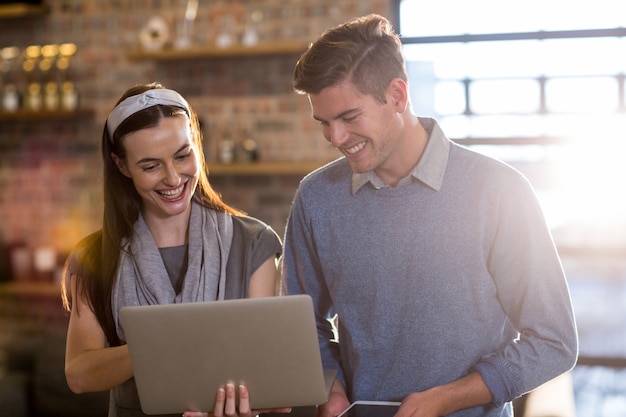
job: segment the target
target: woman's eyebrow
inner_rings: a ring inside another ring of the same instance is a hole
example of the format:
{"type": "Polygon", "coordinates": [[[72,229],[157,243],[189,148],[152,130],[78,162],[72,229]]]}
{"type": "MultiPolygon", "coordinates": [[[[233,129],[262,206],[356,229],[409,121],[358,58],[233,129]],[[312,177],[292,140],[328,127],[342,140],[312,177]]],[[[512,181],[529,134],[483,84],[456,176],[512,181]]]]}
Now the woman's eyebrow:
{"type": "MultiPolygon", "coordinates": [[[[147,158],[143,158],[136,162],[139,164],[150,162],[159,161],[159,158],[149,157],[145,157],[147,158]]],[[[174,154],[176,154],[180,153],[180,152],[190,148],[190,145],[188,144],[184,144],[177,150],[176,150],[174,154]]]]}

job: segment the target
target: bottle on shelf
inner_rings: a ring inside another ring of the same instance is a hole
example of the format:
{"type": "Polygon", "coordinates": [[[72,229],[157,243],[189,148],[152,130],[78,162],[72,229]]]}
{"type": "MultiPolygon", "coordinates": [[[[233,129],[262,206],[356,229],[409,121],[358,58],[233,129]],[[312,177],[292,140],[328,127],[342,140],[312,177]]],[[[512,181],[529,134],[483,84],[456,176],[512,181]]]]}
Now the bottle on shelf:
{"type": "Polygon", "coordinates": [[[229,133],[225,133],[219,143],[219,155],[218,153],[219,162],[223,164],[232,164],[235,160],[235,150],[236,146],[235,142],[231,137],[229,133]]]}

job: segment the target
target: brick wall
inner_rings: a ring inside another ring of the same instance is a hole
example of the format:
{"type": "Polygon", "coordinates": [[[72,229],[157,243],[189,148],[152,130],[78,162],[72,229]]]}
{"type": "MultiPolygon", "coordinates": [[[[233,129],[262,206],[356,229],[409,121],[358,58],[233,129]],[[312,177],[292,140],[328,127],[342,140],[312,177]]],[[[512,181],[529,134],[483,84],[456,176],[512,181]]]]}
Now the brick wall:
{"type": "MultiPolygon", "coordinates": [[[[101,208],[101,168],[99,145],[103,123],[112,105],[128,87],[137,83],[156,81],[184,93],[203,121],[207,155],[210,162],[215,162],[216,141],[225,135],[234,136],[246,129],[259,144],[261,161],[329,160],[337,155],[322,138],[315,123],[311,120],[306,99],[291,92],[291,74],[298,54],[261,57],[205,58],[171,61],[137,60],[130,55],[138,46],[138,34],[152,16],[160,15],[168,22],[172,37],[176,36],[176,23],[181,21],[187,1],[181,0],[47,0],[51,12],[41,16],[0,20],[0,48],[72,42],[77,44],[77,52],[71,61],[70,70],[80,95],[80,108],[88,110],[87,114],[63,120],[0,120],[0,235],[0,240],[6,245],[22,243],[28,247],[53,246],[63,253],[80,237],[99,227],[101,208]]],[[[313,39],[325,28],[341,22],[350,17],[373,12],[388,14],[388,0],[268,0],[216,1],[200,0],[193,35],[193,44],[208,44],[215,41],[216,32],[228,15],[233,16],[235,24],[230,25],[239,32],[255,10],[264,18],[258,24],[260,41],[302,40],[303,44],[313,39]]],[[[268,175],[259,177],[219,177],[214,180],[216,187],[229,202],[266,221],[282,234],[291,199],[301,175],[268,175]]]]}

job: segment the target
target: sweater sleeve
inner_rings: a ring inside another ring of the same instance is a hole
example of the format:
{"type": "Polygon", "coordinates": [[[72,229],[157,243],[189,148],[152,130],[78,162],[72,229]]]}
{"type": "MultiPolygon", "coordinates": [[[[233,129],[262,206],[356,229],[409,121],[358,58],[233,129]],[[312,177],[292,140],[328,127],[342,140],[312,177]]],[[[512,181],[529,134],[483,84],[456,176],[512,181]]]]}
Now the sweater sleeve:
{"type": "MultiPolygon", "coordinates": [[[[337,377],[345,386],[346,382],[340,364],[338,346],[335,340],[331,323],[334,315],[334,311],[329,293],[324,281],[321,265],[315,249],[314,234],[306,218],[311,212],[315,212],[315,201],[308,204],[303,202],[301,192],[297,191],[288,221],[284,241],[283,276],[289,294],[307,294],[312,297],[315,310],[318,337],[324,369],[337,369],[337,377]]],[[[315,233],[324,233],[324,230],[316,230],[315,233]]]]}
{"type": "Polygon", "coordinates": [[[487,255],[490,272],[497,288],[498,299],[509,320],[517,330],[519,337],[494,352],[484,356],[476,366],[493,395],[495,404],[500,405],[517,397],[568,370],[574,366],[578,350],[578,340],[569,290],[555,246],[536,197],[529,183],[521,176],[501,193],[494,219],[494,238],[487,255]]]}

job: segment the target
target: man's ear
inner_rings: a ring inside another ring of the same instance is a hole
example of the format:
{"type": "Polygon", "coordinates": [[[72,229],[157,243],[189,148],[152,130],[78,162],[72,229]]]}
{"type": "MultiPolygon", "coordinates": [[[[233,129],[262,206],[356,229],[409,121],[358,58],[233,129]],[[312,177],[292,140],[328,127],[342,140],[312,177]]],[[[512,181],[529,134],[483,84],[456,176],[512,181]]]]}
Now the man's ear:
{"type": "Polygon", "coordinates": [[[131,176],[127,166],[124,160],[118,157],[115,153],[111,153],[111,156],[117,167],[123,175],[124,175],[130,178],[131,176]]]}
{"type": "Polygon", "coordinates": [[[389,84],[387,90],[387,97],[388,101],[395,109],[398,113],[402,113],[406,110],[408,106],[409,100],[408,86],[406,82],[400,78],[394,78],[389,84]]]}

